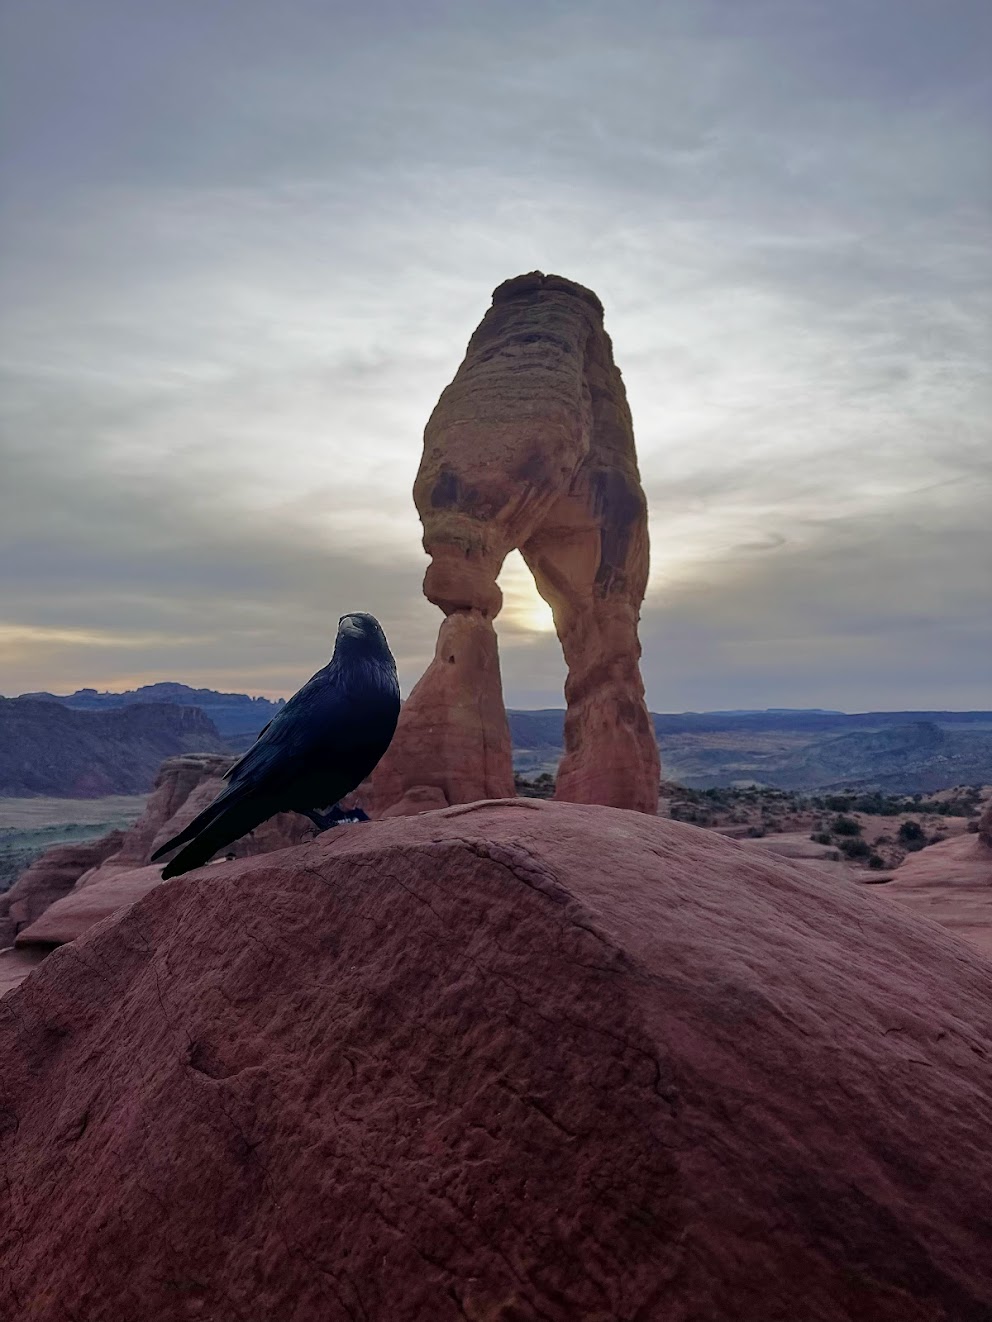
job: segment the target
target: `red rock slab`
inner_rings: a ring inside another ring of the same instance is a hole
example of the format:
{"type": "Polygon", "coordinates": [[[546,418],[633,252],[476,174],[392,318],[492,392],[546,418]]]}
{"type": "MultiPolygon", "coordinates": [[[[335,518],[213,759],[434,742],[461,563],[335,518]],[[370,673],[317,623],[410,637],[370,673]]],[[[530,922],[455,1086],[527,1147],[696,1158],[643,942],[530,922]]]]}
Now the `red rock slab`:
{"type": "Polygon", "coordinates": [[[611,808],[523,800],[482,804],[346,828],[304,846],[183,875],[60,950],[0,1004],[0,1158],[7,1209],[0,1219],[0,1315],[11,1322],[106,1319],[316,1322],[576,1322],[978,1322],[992,1317],[991,965],[948,933],[866,888],[835,886],[798,863],[759,854],[698,828],[611,808]]]}
{"type": "Polygon", "coordinates": [[[944,841],[908,855],[896,870],[890,883],[883,888],[885,893],[949,930],[987,957],[992,957],[992,848],[986,847],[977,835],[969,834],[944,841]]]}
{"type": "Polygon", "coordinates": [[[118,910],[136,902],[162,883],[162,865],[158,864],[127,871],[112,871],[73,891],[47,908],[36,921],[18,933],[15,944],[17,948],[60,945],[74,940],[87,930],[118,910]]]}
{"type": "Polygon", "coordinates": [[[11,947],[0,951],[0,996],[18,986],[23,980],[42,960],[46,952],[39,949],[22,950],[11,947]]]}
{"type": "Polygon", "coordinates": [[[12,945],[18,932],[30,924],[52,903],[70,891],[82,874],[96,867],[119,849],[126,836],[120,830],[114,830],[97,840],[56,846],[47,850],[24,871],[9,890],[0,896],[0,948],[12,945]]]}

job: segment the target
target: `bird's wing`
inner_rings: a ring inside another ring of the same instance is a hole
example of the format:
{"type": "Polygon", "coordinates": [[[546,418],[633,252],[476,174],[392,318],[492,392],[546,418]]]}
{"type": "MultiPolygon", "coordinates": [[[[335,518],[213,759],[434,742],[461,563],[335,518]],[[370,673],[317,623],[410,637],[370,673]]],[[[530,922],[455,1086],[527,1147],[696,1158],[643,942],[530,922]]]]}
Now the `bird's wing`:
{"type": "Polygon", "coordinates": [[[262,784],[271,777],[282,778],[288,766],[299,773],[312,763],[325,761],[330,750],[346,751],[361,740],[363,711],[346,691],[337,668],[329,665],[313,676],[286,704],[260,734],[255,743],[227,773],[231,786],[247,783],[262,784]]]}
{"type": "MultiPolygon", "coordinates": [[[[253,744],[242,756],[233,763],[223,775],[223,779],[229,779],[236,770],[248,756],[255,744],[253,744]]],[[[256,744],[266,733],[270,728],[272,724],[271,719],[259,732],[254,743],[256,744]]]]}

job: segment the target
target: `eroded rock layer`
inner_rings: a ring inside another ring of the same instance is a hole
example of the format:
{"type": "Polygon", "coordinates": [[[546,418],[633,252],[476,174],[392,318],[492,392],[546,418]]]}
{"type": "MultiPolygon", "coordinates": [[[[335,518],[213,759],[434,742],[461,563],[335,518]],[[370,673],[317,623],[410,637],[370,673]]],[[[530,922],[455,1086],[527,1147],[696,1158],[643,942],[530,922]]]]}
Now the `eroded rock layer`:
{"type": "Polygon", "coordinates": [[[0,1264],[0,1316],[13,1322],[94,1319],[331,1322],[412,1322],[733,1319],[737,1322],[961,1322],[991,1317],[992,1054],[988,1026],[992,965],[947,933],[867,889],[835,887],[797,863],[758,855],[695,827],[607,808],[518,800],[375,822],[260,858],[233,861],[164,883],[130,909],[57,952],[0,1002],[0,1264]]]}
{"type": "Polygon", "coordinates": [[[519,547],[541,594],[551,605],[568,668],[565,752],[556,784],[558,798],[655,812],[658,803],[659,759],[639,671],[638,616],[647,581],[649,558],[646,503],[638,473],[630,413],[597,297],[571,281],[537,272],[505,282],[495,291],[491,308],[470,341],[465,359],[428,421],[414,495],[431,561],[424,580],[425,595],[447,615],[436,657],[404,707],[392,748],[375,777],[378,811],[411,812],[424,802],[454,803],[512,793],[512,765],[492,622],[503,604],[497,578],[507,553],[519,547]]]}

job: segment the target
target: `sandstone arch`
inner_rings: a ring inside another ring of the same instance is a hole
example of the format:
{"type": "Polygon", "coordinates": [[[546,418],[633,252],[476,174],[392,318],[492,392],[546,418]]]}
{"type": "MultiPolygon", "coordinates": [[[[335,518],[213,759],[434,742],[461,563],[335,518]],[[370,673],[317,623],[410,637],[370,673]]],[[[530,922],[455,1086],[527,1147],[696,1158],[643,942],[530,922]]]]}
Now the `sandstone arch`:
{"type": "Polygon", "coordinates": [[[644,698],[637,627],[649,566],[647,507],[638,472],[630,411],[596,294],[561,277],[534,272],[505,282],[494,291],[492,306],[470,340],[465,358],[428,421],[414,497],[424,528],[423,546],[432,559],[424,580],[424,594],[445,613],[435,657],[404,706],[393,746],[374,776],[374,806],[378,814],[395,815],[514,793],[510,743],[503,700],[494,620],[503,605],[497,577],[508,552],[518,548],[551,608],[567,665],[565,747],[556,793],[559,799],[656,812],[660,772],[657,746],[644,698]]]}

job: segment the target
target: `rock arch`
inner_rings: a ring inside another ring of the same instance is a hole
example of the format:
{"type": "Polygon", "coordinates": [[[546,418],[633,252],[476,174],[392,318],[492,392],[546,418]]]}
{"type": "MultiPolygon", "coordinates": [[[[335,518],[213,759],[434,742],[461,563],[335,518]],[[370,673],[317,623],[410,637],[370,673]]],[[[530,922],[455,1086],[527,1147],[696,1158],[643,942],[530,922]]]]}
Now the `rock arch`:
{"type": "Polygon", "coordinates": [[[567,665],[565,747],[555,794],[560,799],[656,812],[660,772],[656,740],[644,698],[637,627],[649,569],[647,507],[638,472],[630,411],[604,326],[602,304],[593,292],[561,277],[535,272],[506,281],[494,291],[492,305],[470,340],[465,359],[428,420],[413,496],[424,527],[423,545],[431,560],[424,581],[424,594],[445,613],[434,659],[406,702],[392,748],[374,775],[374,806],[377,814],[397,815],[455,803],[514,795],[510,741],[503,699],[494,620],[503,605],[497,578],[507,553],[518,548],[552,610],[567,665]]]}

